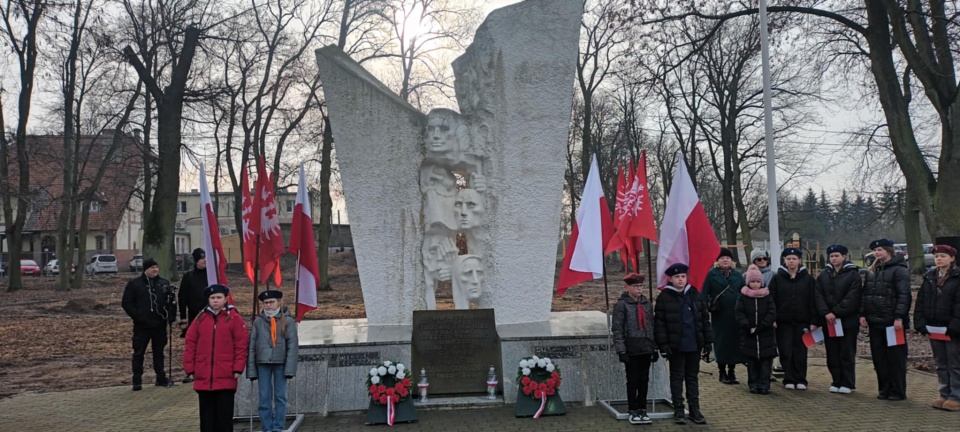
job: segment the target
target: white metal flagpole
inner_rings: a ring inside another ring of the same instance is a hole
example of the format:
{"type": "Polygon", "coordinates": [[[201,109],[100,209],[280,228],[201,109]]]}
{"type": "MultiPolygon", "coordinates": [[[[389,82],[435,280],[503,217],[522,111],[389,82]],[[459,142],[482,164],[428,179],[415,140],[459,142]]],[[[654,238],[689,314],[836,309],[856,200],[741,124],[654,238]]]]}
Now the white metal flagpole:
{"type": "Polygon", "coordinates": [[[759,7],[763,85],[763,94],[765,125],[768,207],[770,250],[768,251],[771,257],[780,257],[779,231],[775,153],[773,135],[771,91],[768,26],[767,21],[767,0],[759,0],[759,7]]]}

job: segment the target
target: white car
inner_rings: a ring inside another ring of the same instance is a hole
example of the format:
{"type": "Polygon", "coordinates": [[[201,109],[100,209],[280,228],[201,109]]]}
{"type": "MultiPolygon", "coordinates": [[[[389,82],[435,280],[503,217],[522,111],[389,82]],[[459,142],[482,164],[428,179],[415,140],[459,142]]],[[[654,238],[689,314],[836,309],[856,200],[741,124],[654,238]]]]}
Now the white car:
{"type": "Polygon", "coordinates": [[[118,271],[116,255],[110,254],[104,254],[102,255],[94,255],[85,267],[85,270],[88,275],[93,275],[103,273],[117,273],[118,271]]]}
{"type": "Polygon", "coordinates": [[[134,257],[129,261],[129,267],[131,272],[139,272],[143,271],[143,255],[137,255],[132,256],[134,257]]]}
{"type": "MultiPolygon", "coordinates": [[[[52,259],[46,264],[42,270],[43,275],[59,275],[59,266],[58,259],[52,259]]],[[[71,265],[71,273],[75,272],[75,265],[71,265]]]]}

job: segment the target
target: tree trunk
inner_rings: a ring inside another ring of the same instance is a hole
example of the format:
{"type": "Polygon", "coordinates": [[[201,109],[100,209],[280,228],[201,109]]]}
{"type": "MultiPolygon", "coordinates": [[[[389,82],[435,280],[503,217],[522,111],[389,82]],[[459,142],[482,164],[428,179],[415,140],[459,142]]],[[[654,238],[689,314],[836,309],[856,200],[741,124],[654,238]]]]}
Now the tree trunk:
{"type": "Polygon", "coordinates": [[[324,125],[321,154],[320,195],[320,223],[318,232],[317,257],[320,276],[320,291],[333,291],[329,279],[329,250],[332,221],[332,200],[330,190],[330,182],[332,166],[331,156],[333,145],[332,129],[329,117],[325,115],[323,119],[324,125]]]}
{"type": "Polygon", "coordinates": [[[910,257],[908,264],[911,273],[921,275],[925,272],[925,263],[922,244],[924,243],[922,236],[920,225],[920,210],[916,198],[908,191],[906,194],[904,213],[904,220],[905,238],[908,245],[908,253],[910,257]]]}

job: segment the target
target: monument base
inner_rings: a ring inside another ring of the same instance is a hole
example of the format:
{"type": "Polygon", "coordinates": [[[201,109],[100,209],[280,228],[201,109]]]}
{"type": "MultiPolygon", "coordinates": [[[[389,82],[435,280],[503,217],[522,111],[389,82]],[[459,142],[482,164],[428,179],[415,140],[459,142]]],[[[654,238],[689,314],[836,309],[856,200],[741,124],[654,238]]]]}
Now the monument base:
{"type": "MultiPolygon", "coordinates": [[[[298,373],[288,384],[288,413],[311,413],[324,415],[342,411],[363,411],[368,408],[369,398],[364,383],[371,367],[384,360],[410,363],[412,326],[371,326],[363,319],[340,319],[335,320],[310,320],[301,322],[298,329],[300,343],[298,373]]],[[[516,378],[519,361],[527,356],[549,357],[562,371],[563,382],[558,392],[564,402],[591,406],[601,400],[621,400],[626,394],[625,369],[618,361],[609,336],[605,313],[595,311],[580,312],[552,312],[548,322],[498,325],[497,330],[501,340],[502,370],[498,370],[504,403],[516,403],[518,387],[516,378]]],[[[258,393],[255,383],[241,378],[235,400],[235,415],[256,415],[258,393]]],[[[656,399],[669,399],[669,384],[664,360],[652,364],[649,397],[656,399]]],[[[410,365],[415,374],[411,378],[415,383],[419,378],[419,367],[410,365]]],[[[481,383],[476,391],[481,394],[487,391],[481,383]]]]}

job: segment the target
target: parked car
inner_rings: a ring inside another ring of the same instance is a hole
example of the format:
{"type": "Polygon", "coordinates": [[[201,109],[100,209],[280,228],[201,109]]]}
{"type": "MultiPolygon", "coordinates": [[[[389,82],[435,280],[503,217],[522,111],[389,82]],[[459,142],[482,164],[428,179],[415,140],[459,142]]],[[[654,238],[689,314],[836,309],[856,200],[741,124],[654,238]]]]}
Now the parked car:
{"type": "Polygon", "coordinates": [[[193,266],[192,254],[186,253],[178,254],[175,256],[177,268],[180,272],[190,271],[193,266]]]}
{"type": "MultiPolygon", "coordinates": [[[[58,259],[52,259],[45,265],[42,271],[43,275],[59,275],[59,264],[58,259]]],[[[75,272],[76,266],[75,264],[71,264],[71,273],[75,272]]]]}
{"type": "Polygon", "coordinates": [[[907,260],[909,259],[909,256],[907,248],[907,244],[903,243],[899,243],[901,244],[894,244],[893,247],[894,251],[904,256],[904,259],[907,260]]]}
{"type": "Polygon", "coordinates": [[[28,275],[41,276],[41,269],[35,260],[23,259],[20,262],[20,275],[28,275]]]}
{"type": "Polygon", "coordinates": [[[110,254],[103,254],[101,255],[94,255],[85,267],[85,272],[90,275],[93,275],[103,273],[117,273],[118,271],[116,255],[110,254]]]}
{"type": "Polygon", "coordinates": [[[129,267],[131,272],[143,272],[143,255],[138,255],[133,256],[129,263],[129,267]]]}

